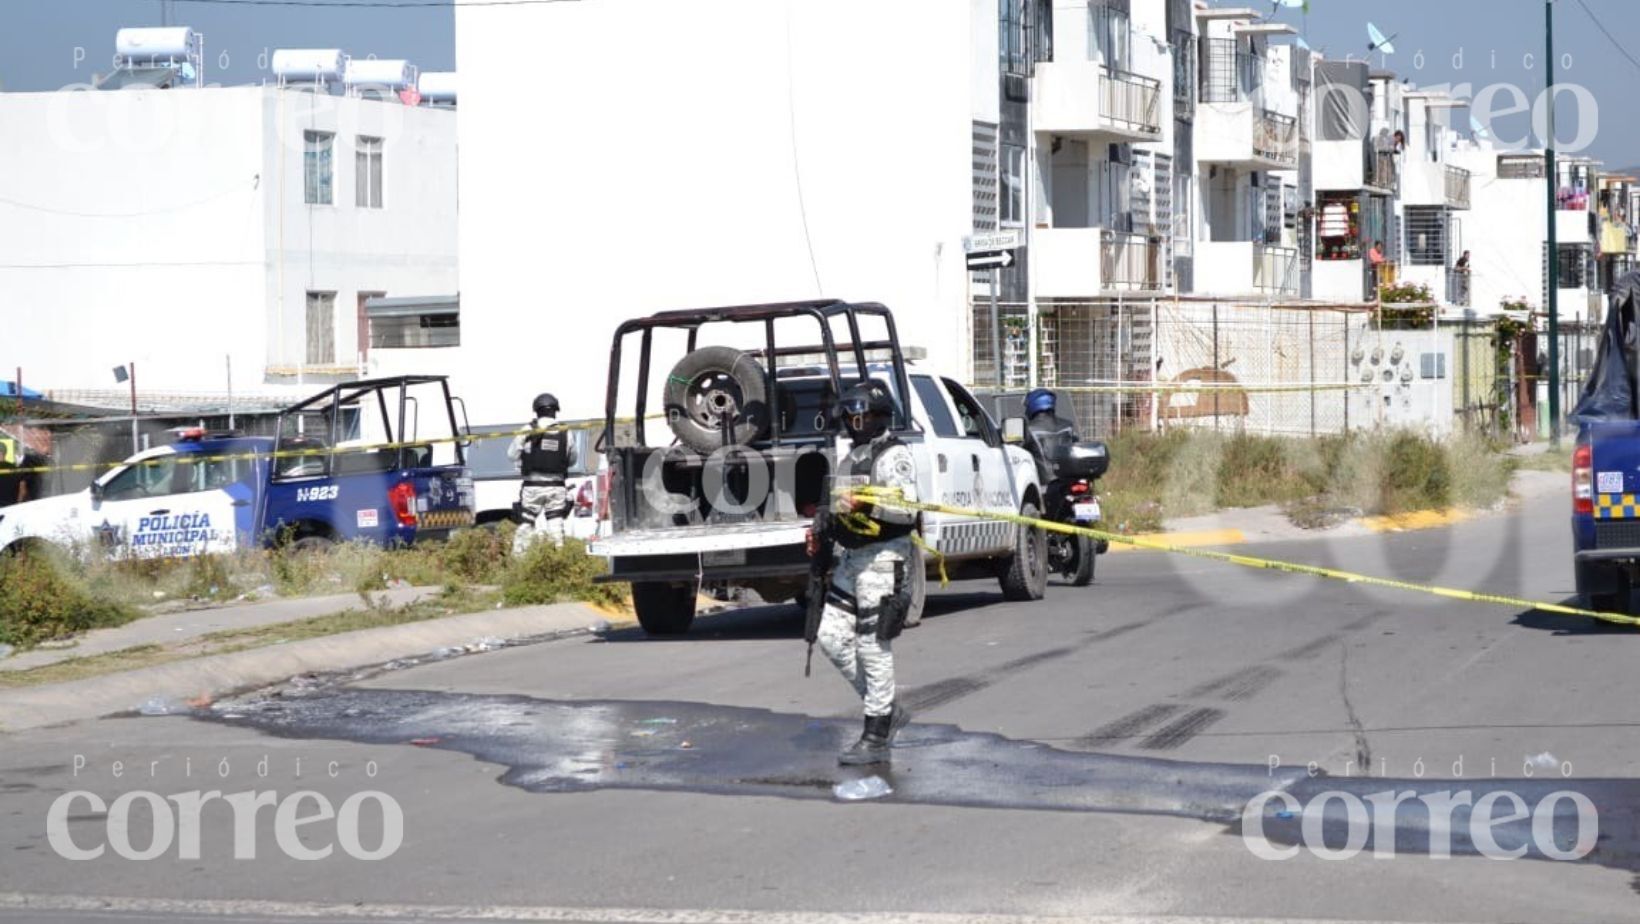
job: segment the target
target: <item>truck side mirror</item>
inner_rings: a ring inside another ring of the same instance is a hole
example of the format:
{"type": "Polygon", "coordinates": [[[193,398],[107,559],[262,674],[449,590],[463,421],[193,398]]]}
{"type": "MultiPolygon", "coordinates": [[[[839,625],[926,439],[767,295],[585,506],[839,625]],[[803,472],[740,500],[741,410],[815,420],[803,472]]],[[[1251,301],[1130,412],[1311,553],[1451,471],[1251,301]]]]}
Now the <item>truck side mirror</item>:
{"type": "Polygon", "coordinates": [[[102,484],[94,480],[89,487],[90,496],[94,505],[100,504],[104,498],[104,489],[102,484]]]}
{"type": "Polygon", "coordinates": [[[1024,443],[1026,431],[1026,420],[1021,417],[1010,417],[1003,420],[1003,431],[1004,441],[1008,443],[1024,443]]]}

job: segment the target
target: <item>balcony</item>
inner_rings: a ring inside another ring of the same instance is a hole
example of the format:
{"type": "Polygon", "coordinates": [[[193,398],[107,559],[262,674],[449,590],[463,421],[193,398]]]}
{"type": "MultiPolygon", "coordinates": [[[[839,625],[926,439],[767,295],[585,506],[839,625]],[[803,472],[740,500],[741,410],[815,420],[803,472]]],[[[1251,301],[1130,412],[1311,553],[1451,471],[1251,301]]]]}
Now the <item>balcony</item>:
{"type": "Polygon", "coordinates": [[[1155,141],[1161,134],[1160,81],[1123,71],[1116,71],[1092,61],[1062,61],[1036,64],[1035,89],[1035,127],[1037,131],[1114,143],[1155,141]]]}
{"type": "Polygon", "coordinates": [[[1150,235],[1095,228],[1039,228],[1034,231],[1031,248],[1036,267],[1035,293],[1037,297],[1064,298],[1084,298],[1112,292],[1161,290],[1164,278],[1161,239],[1150,235]]]}
{"type": "Polygon", "coordinates": [[[1295,297],[1299,294],[1298,273],[1299,258],[1297,249],[1269,245],[1248,241],[1208,241],[1196,243],[1194,266],[1197,282],[1196,290],[1202,294],[1229,295],[1255,294],[1276,297],[1295,297]]]}
{"type": "Polygon", "coordinates": [[[1198,108],[1196,117],[1198,157],[1202,162],[1252,170],[1287,170],[1296,168],[1299,160],[1297,120],[1293,117],[1263,109],[1248,101],[1222,103],[1203,102],[1198,108]]]}
{"type": "Polygon", "coordinates": [[[1458,270],[1454,268],[1447,268],[1446,273],[1446,302],[1452,306],[1471,307],[1471,275],[1469,271],[1458,270]]]}
{"type": "Polygon", "coordinates": [[[1377,151],[1367,150],[1364,165],[1363,187],[1386,194],[1393,194],[1398,191],[1400,182],[1399,171],[1399,160],[1397,154],[1391,151],[1377,151]]]}
{"type": "Polygon", "coordinates": [[[1444,190],[1446,204],[1452,208],[1468,210],[1471,206],[1471,173],[1467,170],[1449,165],[1444,168],[1444,190]]]}

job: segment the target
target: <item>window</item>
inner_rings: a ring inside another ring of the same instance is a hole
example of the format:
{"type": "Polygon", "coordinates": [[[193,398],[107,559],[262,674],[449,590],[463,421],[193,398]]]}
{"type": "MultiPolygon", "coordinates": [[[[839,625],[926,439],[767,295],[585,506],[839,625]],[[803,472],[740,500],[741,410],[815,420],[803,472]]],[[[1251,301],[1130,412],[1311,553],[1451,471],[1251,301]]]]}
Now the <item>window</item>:
{"type": "Polygon", "coordinates": [[[1025,44],[1026,25],[1021,0],[999,0],[999,47],[1001,68],[1004,73],[1020,75],[1027,73],[1027,54],[1025,44]]]}
{"type": "Polygon", "coordinates": [[[310,365],[334,365],[335,358],[334,292],[308,292],[306,300],[306,347],[305,362],[310,365]]]}
{"type": "Polygon", "coordinates": [[[334,135],[328,132],[304,131],[304,203],[309,204],[328,205],[333,204],[333,147],[334,135]]]}
{"type": "Polygon", "coordinates": [[[359,136],[357,140],[356,161],[356,206],[362,208],[383,208],[383,141],[380,137],[359,136]]]}
{"type": "MultiPolygon", "coordinates": [[[[121,471],[105,484],[103,490],[104,500],[112,501],[137,499],[178,493],[172,489],[173,480],[177,473],[177,458],[173,455],[159,456],[151,461],[131,466],[121,471]]],[[[187,468],[192,469],[191,463],[187,468]]]]}
{"type": "MultiPolygon", "coordinates": [[[[1580,289],[1586,286],[1591,275],[1588,265],[1591,259],[1591,247],[1587,244],[1558,244],[1557,249],[1558,256],[1557,271],[1560,289],[1580,289]]],[[[1547,263],[1547,245],[1544,245],[1544,262],[1547,263]]]]}
{"type": "Polygon", "coordinates": [[[1022,225],[1025,218],[1025,174],[1024,170],[1025,148],[1021,145],[1005,143],[1001,146],[1002,158],[1002,182],[1003,186],[1001,220],[1004,224],[1022,225]]]}
{"type": "Polygon", "coordinates": [[[981,439],[992,445],[998,444],[993,426],[980,405],[959,383],[949,379],[941,379],[957,408],[961,436],[968,438],[981,439]]]}
{"type": "Polygon", "coordinates": [[[930,376],[912,376],[911,382],[936,436],[953,437],[957,436],[957,429],[943,394],[930,376]]]}
{"type": "Polygon", "coordinates": [[[1317,229],[1316,233],[1320,243],[1316,259],[1328,261],[1361,259],[1363,253],[1360,231],[1360,199],[1355,193],[1333,193],[1323,192],[1318,196],[1317,229]]]}
{"type": "Polygon", "coordinates": [[[367,301],[376,298],[385,298],[386,293],[378,291],[359,291],[356,295],[356,335],[357,349],[361,359],[367,357],[370,348],[376,345],[372,323],[367,310],[367,301]]]}
{"type": "Polygon", "coordinates": [[[1406,250],[1410,264],[1424,266],[1447,266],[1447,211],[1441,206],[1405,206],[1406,250]]]}

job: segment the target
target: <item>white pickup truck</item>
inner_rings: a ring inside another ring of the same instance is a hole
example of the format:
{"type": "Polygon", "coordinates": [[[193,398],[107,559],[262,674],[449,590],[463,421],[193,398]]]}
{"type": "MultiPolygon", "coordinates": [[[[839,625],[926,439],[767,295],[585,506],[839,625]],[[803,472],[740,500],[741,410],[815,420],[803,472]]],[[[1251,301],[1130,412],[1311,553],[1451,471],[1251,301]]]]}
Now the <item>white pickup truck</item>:
{"type": "MultiPolygon", "coordinates": [[[[664,312],[626,322],[616,331],[606,402],[606,428],[598,448],[608,456],[611,524],[588,552],[609,559],[608,581],[631,582],[638,620],[650,635],[685,633],[694,618],[696,594],[705,587],[749,587],[768,602],[797,599],[806,586],[805,534],[847,440],[831,411],[837,394],[866,376],[882,380],[896,396],[895,434],[917,455],[919,497],[955,507],[1037,516],[1043,504],[1036,459],[1023,448],[1008,442],[977,400],[956,381],[907,366],[890,311],[880,304],[816,301],[664,312]],[[649,445],[644,420],[658,405],[668,425],[668,444],[649,445]],[[657,351],[673,347],[683,354],[663,379],[650,375],[657,351]],[[736,344],[700,345],[706,330],[736,344]],[[636,350],[636,370],[622,370],[622,355],[636,350]]],[[[1008,600],[1041,599],[1049,572],[1043,531],[978,517],[926,513],[923,538],[942,556],[950,578],[997,578],[1008,600]]]]}

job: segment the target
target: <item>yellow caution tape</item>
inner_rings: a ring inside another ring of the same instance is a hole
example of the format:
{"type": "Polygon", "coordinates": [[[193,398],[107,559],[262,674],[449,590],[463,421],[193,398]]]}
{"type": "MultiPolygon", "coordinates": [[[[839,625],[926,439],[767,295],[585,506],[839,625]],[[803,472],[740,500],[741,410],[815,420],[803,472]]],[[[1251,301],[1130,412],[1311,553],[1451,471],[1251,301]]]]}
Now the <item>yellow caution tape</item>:
{"type": "MultiPolygon", "coordinates": [[[[569,421],[548,428],[522,429],[511,431],[494,431],[462,436],[438,437],[408,441],[302,449],[284,449],[265,452],[251,452],[209,455],[197,453],[180,454],[192,463],[264,459],[289,459],[395,450],[453,443],[470,443],[484,440],[538,435],[553,432],[590,430],[603,428],[604,420],[569,421]]],[[[152,466],[176,461],[179,454],[163,454],[146,460],[71,464],[15,468],[9,467],[2,470],[6,475],[110,470],[124,466],[152,466]]],[[[631,423],[631,418],[617,418],[617,425],[631,423]]],[[[236,438],[251,439],[272,437],[245,436],[236,438]]],[[[661,415],[648,415],[653,419],[659,419],[661,415]]]]}
{"type": "Polygon", "coordinates": [[[1257,569],[1309,575],[1352,583],[1426,594],[1456,600],[1528,609],[1558,615],[1586,617],[1615,624],[1640,626],[1640,617],[1473,591],[1427,585],[1321,567],[1198,548],[1171,545],[1164,542],[1013,514],[977,510],[903,499],[898,489],[854,488],[853,493],[884,506],[1009,522],[1070,535],[1080,535],[1134,547],[1178,554],[1257,569]]]}

